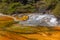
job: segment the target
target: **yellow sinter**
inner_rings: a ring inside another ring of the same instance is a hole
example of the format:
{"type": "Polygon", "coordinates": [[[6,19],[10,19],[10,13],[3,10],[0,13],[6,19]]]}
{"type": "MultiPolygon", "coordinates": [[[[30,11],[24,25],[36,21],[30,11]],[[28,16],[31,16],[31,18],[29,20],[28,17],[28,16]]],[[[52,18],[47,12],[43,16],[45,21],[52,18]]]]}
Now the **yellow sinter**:
{"type": "Polygon", "coordinates": [[[18,20],[22,21],[26,21],[29,17],[25,15],[19,18],[17,17],[18,20]]]}

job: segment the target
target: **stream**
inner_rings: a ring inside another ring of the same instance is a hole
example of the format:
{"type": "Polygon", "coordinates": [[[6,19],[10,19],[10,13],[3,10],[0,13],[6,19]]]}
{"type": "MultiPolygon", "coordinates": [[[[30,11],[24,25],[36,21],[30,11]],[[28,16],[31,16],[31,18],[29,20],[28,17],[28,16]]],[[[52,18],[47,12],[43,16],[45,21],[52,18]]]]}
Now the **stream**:
{"type": "MultiPolygon", "coordinates": [[[[14,21],[19,21],[18,25],[19,24],[20,24],[24,26],[28,26],[26,25],[31,26],[57,26],[58,24],[57,18],[53,15],[49,14],[44,14],[34,13],[36,14],[33,13],[31,14],[26,14],[26,16],[30,17],[27,19],[28,20],[22,21],[18,20],[16,17],[8,15],[0,14],[0,16],[5,16],[10,17],[14,19],[14,21]]],[[[19,15],[16,16],[20,17],[20,13],[19,15]]],[[[22,15],[24,16],[25,14],[22,15]]]]}

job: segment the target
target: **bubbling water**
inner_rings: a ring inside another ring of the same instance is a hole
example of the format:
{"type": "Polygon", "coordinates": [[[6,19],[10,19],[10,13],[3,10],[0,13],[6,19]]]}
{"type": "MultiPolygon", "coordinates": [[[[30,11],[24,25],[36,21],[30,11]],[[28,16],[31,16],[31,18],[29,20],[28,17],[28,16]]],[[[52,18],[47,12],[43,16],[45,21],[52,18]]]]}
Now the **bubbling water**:
{"type": "MultiPolygon", "coordinates": [[[[14,21],[19,21],[19,24],[22,24],[24,26],[57,26],[58,24],[57,18],[53,15],[47,14],[40,14],[36,13],[32,14],[34,13],[30,14],[26,14],[26,16],[30,17],[26,20],[25,21],[21,21],[14,17],[9,15],[5,15],[0,13],[0,16],[6,16],[14,19],[14,21]]],[[[24,13],[23,15],[25,15],[24,13]]],[[[20,14],[19,13],[19,15],[20,15],[20,14]]]]}
{"type": "Polygon", "coordinates": [[[30,14],[26,15],[29,16],[29,19],[25,21],[20,21],[19,24],[21,24],[25,26],[28,26],[26,25],[31,26],[57,26],[58,24],[57,18],[53,15],[47,14],[30,14]]]}

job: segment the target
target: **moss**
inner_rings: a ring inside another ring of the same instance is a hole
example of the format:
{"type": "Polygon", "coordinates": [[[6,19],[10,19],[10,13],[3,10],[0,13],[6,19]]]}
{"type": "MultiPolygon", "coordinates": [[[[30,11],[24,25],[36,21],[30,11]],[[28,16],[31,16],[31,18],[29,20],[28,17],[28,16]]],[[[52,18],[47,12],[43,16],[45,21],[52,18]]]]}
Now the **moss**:
{"type": "Polygon", "coordinates": [[[53,11],[53,14],[57,17],[59,18],[60,16],[60,2],[58,3],[57,3],[56,7],[53,11]]]}

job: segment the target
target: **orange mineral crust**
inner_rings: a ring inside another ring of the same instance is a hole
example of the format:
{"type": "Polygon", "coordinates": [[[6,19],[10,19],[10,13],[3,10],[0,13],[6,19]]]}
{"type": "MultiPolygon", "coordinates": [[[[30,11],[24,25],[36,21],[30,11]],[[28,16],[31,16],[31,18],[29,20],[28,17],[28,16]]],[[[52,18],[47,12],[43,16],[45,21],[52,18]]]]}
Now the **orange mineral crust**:
{"type": "Polygon", "coordinates": [[[60,31],[60,26],[56,26],[53,28],[52,29],[59,31],[60,31]]]}
{"type": "Polygon", "coordinates": [[[15,20],[13,18],[6,16],[0,16],[0,21],[4,21],[15,20]]]}
{"type": "Polygon", "coordinates": [[[60,40],[60,32],[58,28],[57,27],[52,29],[56,30],[58,31],[50,31],[40,32],[33,34],[23,34],[12,32],[5,31],[1,30],[0,33],[0,40],[60,40]]]}

